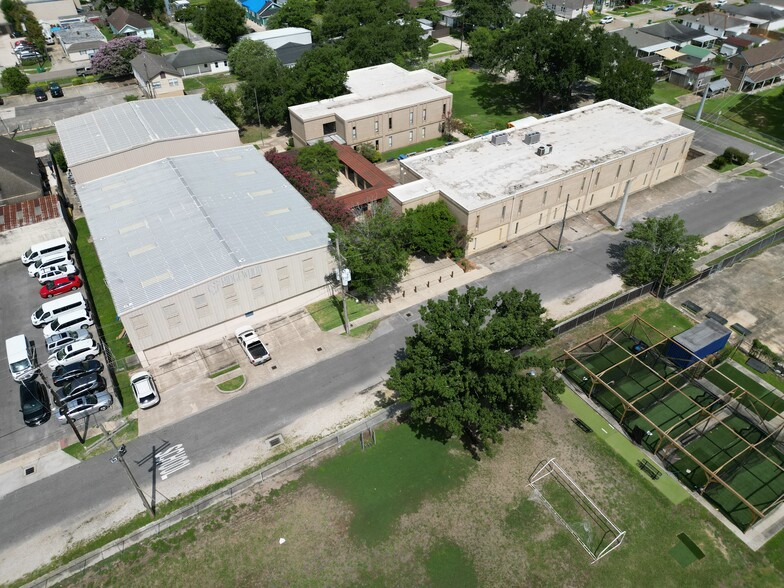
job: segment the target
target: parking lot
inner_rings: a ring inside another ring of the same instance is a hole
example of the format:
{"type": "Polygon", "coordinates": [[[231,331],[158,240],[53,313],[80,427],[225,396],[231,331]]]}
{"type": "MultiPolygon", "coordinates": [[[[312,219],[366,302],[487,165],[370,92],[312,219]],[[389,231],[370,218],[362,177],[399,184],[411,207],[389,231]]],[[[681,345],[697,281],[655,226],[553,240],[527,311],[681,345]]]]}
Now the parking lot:
{"type": "MultiPolygon", "coordinates": [[[[52,404],[53,413],[48,422],[38,427],[28,427],[24,424],[20,411],[19,384],[12,379],[9,371],[4,346],[1,351],[3,364],[0,376],[0,388],[3,392],[0,402],[0,462],[10,459],[61,440],[72,434],[70,427],[58,424],[55,413],[56,409],[52,404]]],[[[26,269],[19,260],[0,265],[0,278],[5,287],[2,304],[0,308],[0,336],[3,340],[22,333],[35,343],[40,364],[44,364],[43,372],[51,384],[51,370],[45,365],[48,355],[46,351],[42,331],[32,326],[30,316],[45,300],[39,296],[40,285],[36,279],[28,276],[26,269]]],[[[103,419],[118,413],[121,409],[115,397],[115,403],[108,411],[101,413],[99,418],[103,419]]],[[[76,421],[83,426],[86,421],[76,421]]],[[[92,327],[93,338],[97,338],[92,327]]],[[[103,362],[103,357],[97,358],[103,362]]]]}

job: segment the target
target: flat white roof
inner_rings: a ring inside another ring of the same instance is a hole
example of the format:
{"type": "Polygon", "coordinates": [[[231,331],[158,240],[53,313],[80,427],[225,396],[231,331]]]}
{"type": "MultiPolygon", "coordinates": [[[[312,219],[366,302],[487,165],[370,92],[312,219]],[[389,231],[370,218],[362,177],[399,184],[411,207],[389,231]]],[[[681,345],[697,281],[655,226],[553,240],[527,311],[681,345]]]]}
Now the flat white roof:
{"type": "Polygon", "coordinates": [[[432,193],[437,190],[431,181],[427,179],[419,179],[409,183],[396,185],[387,190],[398,202],[403,203],[416,199],[424,195],[432,193]]]}
{"type": "Polygon", "coordinates": [[[351,93],[331,99],[307,103],[290,107],[291,112],[304,121],[335,115],[345,120],[352,120],[437,99],[451,97],[450,93],[438,85],[446,82],[444,77],[424,69],[413,71],[408,71],[394,64],[389,63],[381,65],[349,71],[346,85],[351,93]]]}
{"type": "Polygon", "coordinates": [[[252,145],[165,159],[79,185],[78,193],[117,313],[123,314],[236,269],[326,246],[331,227],[267,160],[252,145]]]}
{"type": "Polygon", "coordinates": [[[660,114],[649,115],[613,100],[608,100],[529,123],[524,126],[499,132],[508,136],[507,143],[496,145],[491,143],[491,134],[411,157],[399,162],[404,172],[407,167],[418,176],[427,179],[446,196],[468,211],[481,208],[498,199],[503,199],[608,162],[677,138],[691,135],[693,131],[663,119],[660,114]],[[533,131],[541,132],[540,142],[532,145],[523,143],[524,134],[533,131]],[[550,155],[536,156],[536,148],[545,143],[554,147],[550,155]]]}
{"type": "Polygon", "coordinates": [[[202,100],[200,96],[195,95],[128,102],[58,121],[55,125],[67,160],[70,165],[76,165],[160,141],[231,131],[237,131],[237,127],[212,103],[202,100]]]}

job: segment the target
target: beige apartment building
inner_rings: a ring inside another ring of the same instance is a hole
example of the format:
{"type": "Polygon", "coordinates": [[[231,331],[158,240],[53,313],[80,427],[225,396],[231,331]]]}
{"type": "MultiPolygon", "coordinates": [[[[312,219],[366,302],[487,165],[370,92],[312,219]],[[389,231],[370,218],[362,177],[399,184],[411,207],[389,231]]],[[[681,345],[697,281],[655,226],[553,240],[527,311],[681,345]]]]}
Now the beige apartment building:
{"type": "Polygon", "coordinates": [[[426,70],[408,71],[396,65],[389,63],[348,72],[347,86],[352,93],[331,99],[288,107],[295,147],[300,147],[323,140],[344,143],[352,147],[368,142],[381,152],[400,148],[437,137],[441,134],[445,117],[452,114],[452,94],[446,90],[446,78],[426,70]]]}
{"type": "Polygon", "coordinates": [[[442,199],[469,234],[467,253],[471,254],[509,241],[621,198],[627,189],[632,194],[670,179],[682,173],[694,132],[679,125],[681,111],[673,106],[661,105],[642,111],[612,100],[608,100],[543,119],[527,118],[512,124],[510,129],[400,160],[400,185],[389,189],[391,204],[400,211],[442,199]]]}

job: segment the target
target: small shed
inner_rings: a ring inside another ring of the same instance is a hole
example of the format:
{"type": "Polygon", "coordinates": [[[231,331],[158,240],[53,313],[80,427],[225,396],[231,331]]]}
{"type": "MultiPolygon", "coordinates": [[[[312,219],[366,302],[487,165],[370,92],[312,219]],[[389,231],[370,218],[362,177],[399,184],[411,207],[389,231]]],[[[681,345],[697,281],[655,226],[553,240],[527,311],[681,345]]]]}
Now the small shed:
{"type": "Polygon", "coordinates": [[[713,319],[709,319],[675,336],[668,345],[666,354],[668,359],[682,368],[686,368],[694,364],[700,359],[704,359],[723,349],[730,337],[731,331],[713,319]]]}

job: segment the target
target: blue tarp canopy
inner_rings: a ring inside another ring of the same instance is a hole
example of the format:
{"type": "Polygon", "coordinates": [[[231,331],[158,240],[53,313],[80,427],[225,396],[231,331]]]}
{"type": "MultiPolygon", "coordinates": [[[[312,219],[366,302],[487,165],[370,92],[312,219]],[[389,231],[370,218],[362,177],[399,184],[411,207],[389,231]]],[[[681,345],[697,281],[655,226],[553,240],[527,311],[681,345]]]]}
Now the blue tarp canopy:
{"type": "Polygon", "coordinates": [[[241,3],[249,12],[257,13],[267,4],[267,0],[245,0],[241,3]]]}

